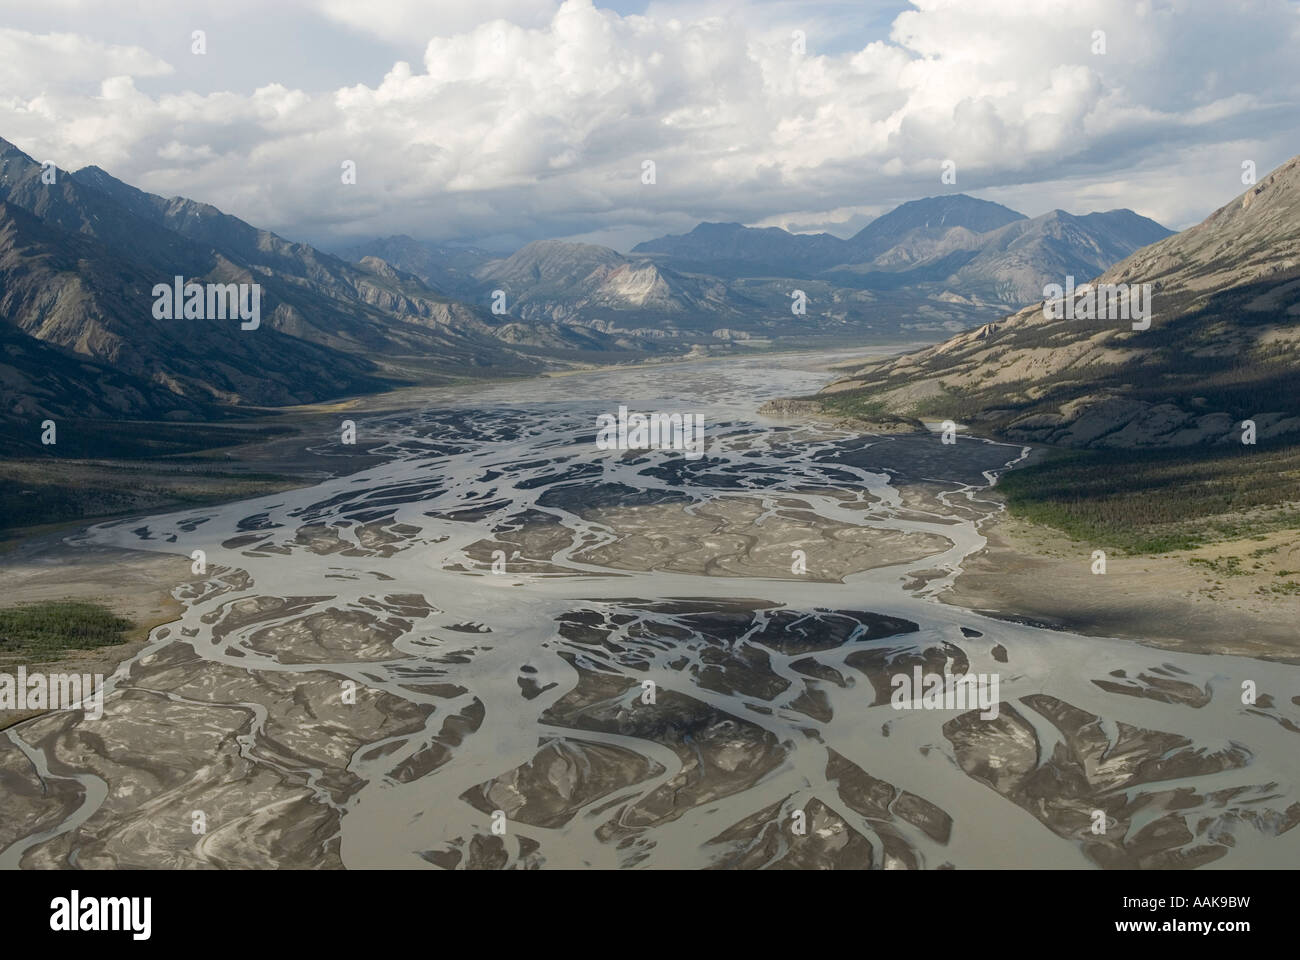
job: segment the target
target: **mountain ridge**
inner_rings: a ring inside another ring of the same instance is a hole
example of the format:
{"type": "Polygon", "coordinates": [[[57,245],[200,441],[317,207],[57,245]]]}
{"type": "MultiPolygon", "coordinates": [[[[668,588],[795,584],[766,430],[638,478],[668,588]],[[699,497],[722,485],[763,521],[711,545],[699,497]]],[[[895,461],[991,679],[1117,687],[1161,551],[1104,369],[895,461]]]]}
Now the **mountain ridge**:
{"type": "MultiPolygon", "coordinates": [[[[197,199],[151,195],[92,165],[46,182],[40,163],[0,139],[0,319],[74,363],[79,359],[114,369],[112,396],[67,390],[67,407],[46,396],[46,413],[200,417],[236,407],[295,404],[484,372],[525,374],[574,364],[763,346],[784,338],[917,339],[976,326],[1030,293],[1048,264],[1094,272],[1163,228],[1128,211],[1030,219],[1004,206],[958,194],[903,203],[850,239],[726,223],[698,225],[687,237],[712,256],[748,258],[743,276],[709,274],[711,260],[683,262],[661,252],[621,253],[608,247],[558,240],[538,240],[503,258],[476,248],[426,244],[404,235],[354,245],[342,257],[257,227],[197,199]],[[254,338],[227,321],[156,320],[150,291],[179,277],[201,283],[257,283],[261,288],[262,322],[254,338]],[[845,265],[861,248],[888,242],[875,261],[845,265]],[[768,270],[763,261],[775,258],[784,272],[768,270]],[[505,314],[499,314],[497,290],[504,294],[505,314]]],[[[11,418],[25,407],[11,390],[0,413],[11,418]]],[[[0,376],[25,383],[23,371],[0,363],[0,376]]]]}
{"type": "Polygon", "coordinates": [[[1095,284],[1151,284],[1155,316],[1148,330],[1136,330],[1126,321],[1046,318],[1042,301],[917,353],[860,366],[822,390],[822,405],[840,411],[859,409],[957,420],[1008,439],[1082,448],[1154,448],[1239,444],[1247,419],[1254,423],[1258,440],[1276,440],[1300,434],[1300,389],[1295,372],[1300,365],[1300,156],[1284,164],[1192,228],[1137,250],[1096,277],[1095,284]]]}
{"type": "Polygon", "coordinates": [[[645,338],[697,338],[723,328],[731,336],[763,338],[790,334],[791,298],[802,289],[808,306],[804,325],[808,335],[840,335],[855,330],[890,336],[958,330],[988,321],[1038,296],[1044,282],[1064,268],[1092,276],[1141,245],[1169,234],[1165,228],[1126,209],[1075,216],[1059,211],[1032,219],[995,203],[957,194],[910,201],[879,218],[849,241],[826,234],[793,234],[777,227],[752,228],[736,223],[703,222],[688,233],[639,243],[626,255],[605,247],[560,240],[533,241],[503,259],[448,250],[397,236],[349,248],[354,259],[369,250],[393,254],[399,267],[417,272],[425,281],[440,280],[459,296],[482,302],[498,288],[532,320],[584,325],[645,338]]]}
{"type": "MultiPolygon", "coordinates": [[[[297,404],[425,381],[459,379],[490,368],[499,374],[533,373],[615,348],[601,333],[539,327],[460,302],[430,288],[413,275],[385,268],[376,260],[361,266],[254,226],[201,201],[148,194],[91,165],[75,172],[43,167],[9,141],[0,141],[0,323],[47,346],[27,351],[115,370],[100,395],[90,383],[80,390],[41,394],[41,409],[46,415],[210,417],[237,406],[297,404]],[[198,283],[256,283],[261,289],[261,322],[252,333],[226,321],[160,320],[153,313],[153,289],[179,276],[198,283]]],[[[22,389],[5,388],[0,413],[6,420],[26,415],[22,389]]],[[[0,364],[0,383],[29,384],[28,375],[7,357],[0,364]]]]}

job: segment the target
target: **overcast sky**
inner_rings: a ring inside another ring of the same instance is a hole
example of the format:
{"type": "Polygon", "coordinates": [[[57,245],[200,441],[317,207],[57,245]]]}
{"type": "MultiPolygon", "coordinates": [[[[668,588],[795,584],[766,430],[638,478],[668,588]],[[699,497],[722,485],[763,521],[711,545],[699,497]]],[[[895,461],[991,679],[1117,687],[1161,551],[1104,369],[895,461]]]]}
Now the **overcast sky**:
{"type": "Polygon", "coordinates": [[[93,163],[147,191],[198,198],[291,238],[335,247],[349,239],[398,233],[505,249],[542,237],[578,238],[626,249],[637,241],[714,219],[848,235],[901,201],[960,190],[1034,215],[1059,207],[1078,214],[1127,206],[1176,229],[1192,225],[1242,190],[1242,162],[1254,161],[1261,175],[1300,151],[1300,3],[1291,0],[921,0],[655,2],[570,0],[226,0],[204,4],[175,0],[0,0],[0,134],[33,156],[72,169],[93,163]],[[956,186],[940,182],[945,159],[956,164],[956,186]],[[356,184],[340,182],[345,160],[356,164],[356,184]],[[206,54],[192,53],[194,30],[206,34],[206,54]],[[655,161],[656,183],[641,182],[645,160],[655,161]],[[1105,31],[1105,54],[1094,53],[1095,31],[1105,31]]]}

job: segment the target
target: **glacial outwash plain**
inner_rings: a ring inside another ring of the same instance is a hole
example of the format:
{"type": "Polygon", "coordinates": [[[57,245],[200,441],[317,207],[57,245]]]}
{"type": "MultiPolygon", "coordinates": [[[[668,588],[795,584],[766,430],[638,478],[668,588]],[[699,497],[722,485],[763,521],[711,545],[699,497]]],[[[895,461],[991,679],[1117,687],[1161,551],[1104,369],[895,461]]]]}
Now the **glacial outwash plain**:
{"type": "MultiPolygon", "coordinates": [[[[97,523],[13,547],[0,581],[56,594],[74,580],[90,595],[118,592],[121,610],[150,628],[119,653],[100,720],[73,711],[40,715],[0,732],[0,867],[648,868],[1287,867],[1300,858],[1300,659],[1253,633],[1123,631],[989,601],[1010,552],[1032,576],[1045,569],[1014,544],[1047,528],[1011,526],[995,480],[1043,455],[1033,443],[960,435],[953,445],[901,420],[875,434],[834,416],[758,414],[767,402],[816,394],[843,353],[725,358],[435,389],[356,411],[358,455],[340,445],[327,410],[304,454],[277,453],[282,474],[314,457],[320,470],[240,499],[97,523]],[[695,461],[671,451],[600,451],[592,441],[609,396],[635,410],[686,410],[705,416],[708,455],[695,461]],[[999,677],[995,719],[974,710],[896,709],[891,678],[917,671],[999,677]],[[194,550],[207,557],[204,574],[191,571],[194,550]],[[83,556],[79,570],[49,560],[83,556]]],[[[1140,596],[1143,561],[1117,557],[1104,579],[1089,573],[1090,546],[1059,535],[1040,592],[1064,598],[1119,582],[1140,596]]],[[[1182,611],[1173,586],[1151,600],[1182,611]]]]}

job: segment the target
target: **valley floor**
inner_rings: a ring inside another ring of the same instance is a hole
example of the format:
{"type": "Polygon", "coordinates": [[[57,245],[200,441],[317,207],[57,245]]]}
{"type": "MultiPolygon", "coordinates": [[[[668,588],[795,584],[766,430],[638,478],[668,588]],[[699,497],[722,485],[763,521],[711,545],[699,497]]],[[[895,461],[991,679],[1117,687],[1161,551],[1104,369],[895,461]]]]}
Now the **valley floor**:
{"type": "Polygon", "coordinates": [[[1299,840],[1296,667],[1255,658],[1293,659],[1284,634],[1297,547],[1282,534],[1173,561],[1206,578],[1204,598],[1154,560],[1113,556],[1105,577],[1090,574],[1091,548],[1008,522],[985,478],[1023,459],[1021,446],[964,437],[950,446],[925,433],[872,437],[851,430],[757,417],[762,401],[808,389],[824,375],[824,358],[809,355],[503,384],[381,401],[386,416],[357,416],[357,445],[339,447],[338,422],[362,407],[319,409],[299,434],[240,452],[235,470],[289,476],[297,488],[101,525],[65,543],[72,526],[28,539],[0,556],[0,591],[13,600],[96,599],[154,637],[71,655],[81,672],[122,672],[108,681],[103,717],[56,711],[7,730],[0,743],[0,868],[211,867],[982,867],[1057,868],[1293,865],[1299,840]],[[591,443],[593,417],[617,404],[648,411],[688,405],[713,427],[708,460],[605,453],[591,443]],[[984,682],[992,711],[892,700],[895,677],[948,668],[984,682]],[[1258,704],[1244,711],[1236,691],[1245,678],[1260,685],[1258,704]],[[799,843],[786,828],[797,810],[810,829],[799,843]],[[940,597],[997,613],[999,620],[935,601],[940,597]],[[1251,600],[1248,579],[1282,586],[1251,600]],[[190,571],[190,550],[206,551],[206,573],[190,571]],[[1023,620],[1066,622],[1068,633],[1040,628],[1023,620]],[[504,836],[488,825],[500,810],[511,824],[504,836]],[[194,834],[193,811],[204,811],[209,832],[194,834]],[[1091,830],[1096,810],[1105,812],[1105,836],[1091,830]]]}
{"type": "MultiPolygon", "coordinates": [[[[152,628],[178,619],[185,608],[173,595],[173,589],[191,579],[189,561],[181,557],[108,547],[72,546],[61,542],[64,532],[30,538],[4,556],[0,566],[0,595],[5,598],[5,607],[16,602],[26,604],[74,601],[92,602],[131,622],[135,628],[127,632],[123,643],[41,659],[0,655],[0,671],[13,670],[20,659],[28,674],[56,672],[111,676],[120,664],[136,655],[146,644],[152,628]]],[[[0,730],[44,712],[37,710],[0,710],[0,730]]]]}
{"type": "MultiPolygon", "coordinates": [[[[82,532],[89,523],[180,508],[210,506],[311,485],[329,476],[356,472],[387,459],[370,451],[364,433],[350,451],[334,442],[341,419],[419,403],[423,394],[411,390],[288,409],[258,423],[267,429],[265,440],[187,452],[179,457],[136,459],[10,458],[0,461],[0,477],[7,489],[0,504],[0,607],[73,601],[92,603],[133,623],[123,642],[36,660],[0,646],[0,672],[22,663],[30,673],[72,673],[111,676],[118,666],[141,652],[153,627],[179,619],[184,607],[173,595],[178,587],[204,578],[192,573],[189,558],[107,546],[71,545],[65,540],[82,532]]],[[[0,731],[45,711],[0,710],[0,731]]],[[[202,424],[196,428],[219,432],[226,425],[202,424]]],[[[147,438],[151,424],[138,424],[139,435],[147,438]]]]}
{"type": "Polygon", "coordinates": [[[1084,635],[1124,638],[1184,652],[1232,654],[1300,664],[1300,532],[1285,530],[1156,556],[1109,554],[1104,575],[1092,574],[1093,545],[1073,541],[1055,529],[1004,515],[981,530],[988,542],[984,550],[968,558],[952,589],[941,595],[943,602],[1005,618],[1022,619],[1084,635]]]}

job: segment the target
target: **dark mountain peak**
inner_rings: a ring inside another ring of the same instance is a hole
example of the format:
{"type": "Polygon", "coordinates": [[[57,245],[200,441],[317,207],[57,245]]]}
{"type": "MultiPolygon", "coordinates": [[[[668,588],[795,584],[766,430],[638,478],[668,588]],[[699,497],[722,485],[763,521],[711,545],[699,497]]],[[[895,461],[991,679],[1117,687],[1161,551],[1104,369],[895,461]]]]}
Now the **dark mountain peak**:
{"type": "Polygon", "coordinates": [[[702,221],[686,234],[671,234],[639,243],[632,248],[632,253],[663,253],[674,254],[683,249],[698,251],[708,249],[701,245],[730,241],[750,230],[738,222],[716,222],[702,221]]]}
{"type": "Polygon", "coordinates": [[[97,189],[136,214],[152,220],[165,220],[178,214],[190,215],[222,216],[251,230],[255,229],[237,218],[223,213],[220,209],[208,203],[181,196],[165,197],[147,192],[115,177],[95,164],[80,169],[71,175],[79,184],[97,189]]]}
{"type": "Polygon", "coordinates": [[[868,253],[881,251],[914,230],[944,231],[958,226],[976,233],[985,233],[1015,221],[1026,219],[1025,215],[999,204],[958,193],[924,198],[904,203],[870,223],[849,240],[850,244],[868,253]]]}
{"type": "Polygon", "coordinates": [[[1094,218],[1105,218],[1117,220],[1124,219],[1128,220],[1143,219],[1148,219],[1142,217],[1134,211],[1128,208],[1116,208],[1105,211],[1098,211],[1086,214],[1080,216],[1080,219],[1094,218]]]}
{"type": "Polygon", "coordinates": [[[169,202],[161,197],[148,193],[113,176],[97,165],[82,167],[69,176],[80,186],[94,190],[146,220],[155,220],[157,211],[169,202]]]}
{"type": "Polygon", "coordinates": [[[104,180],[122,183],[98,165],[92,164],[83,167],[75,171],[76,175],[86,180],[91,182],[104,180]]]}
{"type": "Polygon", "coordinates": [[[39,164],[30,156],[10,141],[0,138],[0,160],[9,160],[28,163],[39,167],[39,164]]]}
{"type": "MultiPolygon", "coordinates": [[[[31,190],[38,185],[44,190],[45,185],[41,182],[42,164],[10,142],[0,138],[0,199],[13,199],[14,191],[31,190]]],[[[63,181],[66,176],[60,169],[58,180],[63,181]]]]}
{"type": "Polygon", "coordinates": [[[805,274],[847,261],[850,250],[846,242],[829,234],[793,234],[779,227],[747,227],[739,223],[702,222],[688,234],[667,236],[637,244],[631,252],[635,254],[655,254],[668,258],[677,268],[686,270],[705,269],[731,276],[779,276],[792,269],[805,274]]]}
{"type": "MultiPolygon", "coordinates": [[[[94,188],[112,197],[119,202],[130,201],[125,205],[132,206],[151,201],[157,205],[167,202],[165,198],[148,193],[116,177],[97,165],[87,165],[70,174],[79,184],[94,188]]],[[[183,200],[186,198],[170,198],[174,200],[183,200]]]]}
{"type": "Polygon", "coordinates": [[[139,220],[165,232],[166,236],[188,240],[196,250],[218,254],[230,261],[274,270],[303,278],[323,279],[326,274],[338,281],[349,282],[343,262],[307,244],[287,240],[272,232],[255,226],[208,203],[180,196],[167,198],[142,190],[115,177],[95,165],[72,173],[68,178],[84,194],[108,201],[119,211],[126,211],[139,220]]]}
{"type": "Polygon", "coordinates": [[[691,231],[690,235],[704,237],[722,235],[730,235],[748,229],[743,224],[736,222],[710,222],[706,221],[700,223],[691,231]]]}

